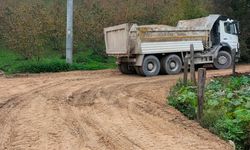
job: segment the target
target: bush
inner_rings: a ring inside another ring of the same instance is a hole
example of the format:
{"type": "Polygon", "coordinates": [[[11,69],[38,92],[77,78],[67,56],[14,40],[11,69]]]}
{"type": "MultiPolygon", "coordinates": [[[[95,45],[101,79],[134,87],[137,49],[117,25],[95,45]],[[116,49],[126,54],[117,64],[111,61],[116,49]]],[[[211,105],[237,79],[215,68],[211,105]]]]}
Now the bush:
{"type": "Polygon", "coordinates": [[[71,70],[71,66],[62,61],[58,61],[58,60],[56,61],[43,61],[35,62],[37,61],[31,62],[21,63],[21,64],[17,66],[15,70],[19,73],[36,73],[53,72],[67,71],[71,70]]]}
{"type": "Polygon", "coordinates": [[[104,69],[113,68],[113,66],[112,64],[104,63],[93,61],[88,62],[84,63],[74,63],[71,65],[66,63],[65,60],[60,59],[52,60],[48,60],[44,59],[46,60],[36,61],[29,61],[22,63],[18,64],[20,65],[15,66],[14,71],[10,73],[36,73],[55,72],[69,71],[80,70],[97,70],[104,69]]]}
{"type": "Polygon", "coordinates": [[[196,99],[197,99],[196,91],[195,87],[191,86],[191,84],[188,85],[190,86],[183,86],[182,82],[180,80],[177,85],[173,89],[170,93],[171,96],[168,97],[168,101],[170,105],[174,106],[176,108],[181,112],[186,115],[189,119],[193,119],[196,118],[196,109],[197,103],[196,99]]]}
{"type": "MultiPolygon", "coordinates": [[[[210,81],[206,87],[205,96],[204,111],[203,117],[201,122],[202,126],[208,128],[212,132],[218,135],[226,140],[231,140],[235,142],[237,146],[237,149],[247,149],[250,145],[249,139],[250,139],[250,80],[250,76],[238,76],[240,77],[217,78],[210,81]]],[[[169,104],[180,110],[183,114],[192,119],[196,118],[197,106],[197,100],[196,87],[189,85],[185,86],[179,81],[176,86],[172,89],[168,98],[169,104]]]]}
{"type": "Polygon", "coordinates": [[[55,72],[67,71],[80,70],[93,70],[104,69],[115,68],[115,59],[113,58],[107,58],[99,56],[93,55],[91,54],[93,53],[79,53],[74,55],[74,63],[71,65],[65,63],[65,59],[61,59],[60,55],[52,54],[50,55],[52,56],[45,56],[45,58],[41,59],[38,62],[36,59],[28,60],[25,59],[19,55],[0,47],[0,70],[4,71],[6,74],[23,73],[34,73],[55,72]]]}

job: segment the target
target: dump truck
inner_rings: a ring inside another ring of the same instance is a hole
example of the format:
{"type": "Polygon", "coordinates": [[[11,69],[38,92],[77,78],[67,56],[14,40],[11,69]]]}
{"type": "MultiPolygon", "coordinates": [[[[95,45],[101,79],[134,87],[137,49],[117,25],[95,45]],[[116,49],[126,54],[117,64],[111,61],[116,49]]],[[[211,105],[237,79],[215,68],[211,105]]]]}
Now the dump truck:
{"type": "Polygon", "coordinates": [[[117,58],[117,63],[121,72],[125,74],[137,73],[137,74],[145,76],[155,76],[160,73],[174,75],[180,73],[183,67],[184,61],[186,57],[190,57],[190,45],[192,45],[194,50],[194,61],[195,65],[209,64],[213,64],[216,69],[224,69],[229,68],[232,64],[232,52],[236,51],[236,61],[240,57],[239,42],[239,22],[228,17],[216,14],[213,14],[206,17],[188,20],[183,20],[179,21],[176,27],[165,25],[140,25],[129,23],[119,25],[105,28],[104,30],[106,49],[106,53],[117,58]]]}

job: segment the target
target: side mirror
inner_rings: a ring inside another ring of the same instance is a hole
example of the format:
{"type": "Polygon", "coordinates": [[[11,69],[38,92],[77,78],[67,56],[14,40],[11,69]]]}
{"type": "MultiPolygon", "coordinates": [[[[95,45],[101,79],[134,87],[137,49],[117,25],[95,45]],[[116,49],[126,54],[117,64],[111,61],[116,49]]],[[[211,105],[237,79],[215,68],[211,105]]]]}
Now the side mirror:
{"type": "Polygon", "coordinates": [[[237,31],[237,35],[241,35],[239,23],[239,21],[235,21],[234,23],[237,31]]]}

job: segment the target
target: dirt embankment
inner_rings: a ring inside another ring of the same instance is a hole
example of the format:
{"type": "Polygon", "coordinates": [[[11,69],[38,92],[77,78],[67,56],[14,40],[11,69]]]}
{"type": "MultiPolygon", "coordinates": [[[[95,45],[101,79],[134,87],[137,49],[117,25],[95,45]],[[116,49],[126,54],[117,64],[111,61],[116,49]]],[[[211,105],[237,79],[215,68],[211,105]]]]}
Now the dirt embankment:
{"type": "MultiPolygon", "coordinates": [[[[167,93],[181,76],[161,76],[150,78],[145,78],[137,76],[131,76],[121,75],[118,71],[107,70],[105,71],[60,73],[52,74],[32,75],[27,77],[11,78],[0,77],[0,150],[9,149],[17,150],[38,149],[58,149],[79,150],[84,149],[89,150],[116,149],[142,149],[155,150],[159,149],[166,150],[199,150],[203,149],[220,150],[227,150],[231,149],[230,145],[201,127],[196,123],[187,119],[177,111],[171,107],[165,105],[167,93]]],[[[216,71],[210,70],[207,76],[228,74],[231,70],[224,70],[216,71]]],[[[250,66],[242,65],[237,70],[241,72],[250,72],[250,66]]]]}

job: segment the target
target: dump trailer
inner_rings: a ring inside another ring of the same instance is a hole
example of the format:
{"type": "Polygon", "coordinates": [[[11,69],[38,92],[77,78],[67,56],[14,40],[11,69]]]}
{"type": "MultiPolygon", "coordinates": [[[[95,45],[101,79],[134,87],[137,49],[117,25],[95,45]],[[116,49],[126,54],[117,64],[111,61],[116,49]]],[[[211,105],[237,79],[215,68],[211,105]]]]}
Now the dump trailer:
{"type": "Polygon", "coordinates": [[[218,69],[225,69],[230,67],[232,63],[232,51],[236,50],[236,60],[240,57],[239,42],[238,36],[239,34],[239,22],[228,17],[214,14],[216,15],[210,15],[206,17],[196,19],[179,21],[176,27],[165,25],[140,25],[128,23],[106,28],[104,29],[106,48],[106,53],[117,58],[117,63],[121,72],[127,74],[135,73],[145,76],[155,76],[161,73],[173,75],[181,72],[185,57],[190,57],[190,45],[194,46],[195,59],[194,61],[196,65],[201,64],[213,64],[218,69]]]}

